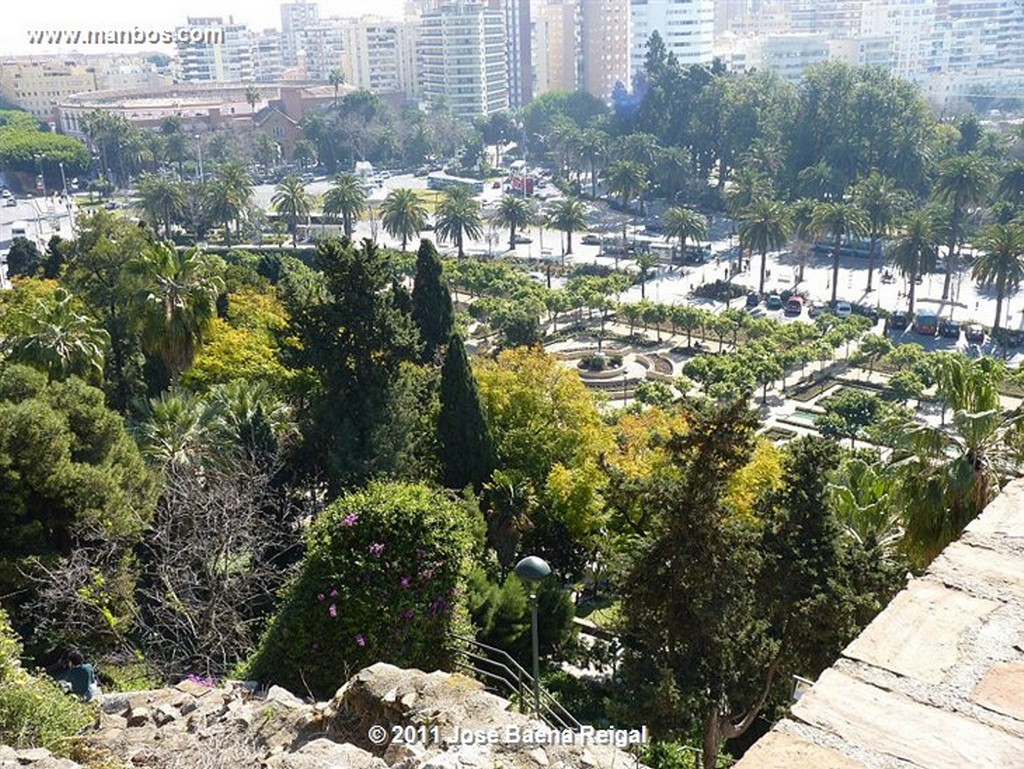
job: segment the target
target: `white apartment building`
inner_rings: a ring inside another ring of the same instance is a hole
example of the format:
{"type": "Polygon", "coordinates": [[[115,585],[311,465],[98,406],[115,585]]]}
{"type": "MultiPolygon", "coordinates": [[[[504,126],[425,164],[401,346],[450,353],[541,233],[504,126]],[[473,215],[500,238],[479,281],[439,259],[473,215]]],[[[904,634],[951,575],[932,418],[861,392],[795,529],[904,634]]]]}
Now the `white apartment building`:
{"type": "Polygon", "coordinates": [[[579,81],[580,37],[580,12],[576,0],[547,0],[536,7],[533,20],[533,34],[534,94],[539,95],[551,91],[576,91],[579,81]]]}
{"type": "Polygon", "coordinates": [[[506,53],[503,14],[484,5],[461,0],[422,14],[420,22],[419,54],[421,97],[427,105],[446,104],[456,116],[471,117],[497,112],[509,108],[509,80],[506,53]]]}
{"type": "Polygon", "coordinates": [[[236,24],[230,16],[226,23],[222,17],[187,17],[187,28],[211,28],[223,30],[223,41],[215,43],[177,43],[177,53],[181,79],[186,82],[250,82],[254,80],[254,70],[253,55],[254,35],[245,24],[236,24]]]}
{"type": "Polygon", "coordinates": [[[888,36],[892,43],[892,60],[890,70],[896,75],[905,79],[917,80],[929,73],[936,72],[940,67],[939,57],[940,43],[936,28],[936,14],[937,8],[935,0],[868,0],[863,4],[860,26],[860,35],[874,38],[888,36]]]}
{"type": "Polygon", "coordinates": [[[371,16],[341,21],[342,49],[340,64],[346,84],[379,93],[400,93],[411,99],[418,96],[417,42],[419,25],[415,20],[398,21],[371,16]]]}
{"type": "Polygon", "coordinates": [[[645,62],[648,41],[652,33],[657,31],[663,40],[668,51],[674,54],[681,65],[687,66],[712,62],[715,15],[714,8],[715,0],[630,0],[631,60],[633,75],[642,70],[645,62]]]}
{"type": "Polygon", "coordinates": [[[281,49],[284,68],[296,68],[301,76],[313,80],[327,81],[332,71],[340,67],[343,48],[343,32],[344,20],[337,18],[320,18],[317,3],[299,0],[280,5],[281,19],[281,49]]]}
{"type": "Polygon", "coordinates": [[[258,82],[277,82],[283,77],[284,69],[281,46],[281,33],[275,29],[268,29],[254,36],[253,46],[253,63],[254,79],[258,82]]]}

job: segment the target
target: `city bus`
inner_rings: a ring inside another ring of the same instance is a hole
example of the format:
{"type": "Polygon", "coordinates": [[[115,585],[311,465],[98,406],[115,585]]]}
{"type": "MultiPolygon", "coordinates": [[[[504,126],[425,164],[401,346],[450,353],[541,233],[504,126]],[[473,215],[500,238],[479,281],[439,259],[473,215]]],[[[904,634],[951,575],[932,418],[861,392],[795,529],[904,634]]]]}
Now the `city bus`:
{"type": "Polygon", "coordinates": [[[428,175],[427,180],[427,187],[431,190],[446,190],[460,186],[468,187],[478,194],[483,193],[484,189],[484,182],[477,180],[452,176],[442,173],[433,173],[428,175]]]}

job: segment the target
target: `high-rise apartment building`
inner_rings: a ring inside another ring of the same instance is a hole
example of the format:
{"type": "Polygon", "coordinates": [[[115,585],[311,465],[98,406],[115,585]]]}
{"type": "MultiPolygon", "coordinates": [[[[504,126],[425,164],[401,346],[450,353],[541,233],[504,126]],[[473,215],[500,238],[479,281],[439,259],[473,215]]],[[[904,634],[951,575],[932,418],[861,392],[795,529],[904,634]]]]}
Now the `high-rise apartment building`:
{"type": "Polygon", "coordinates": [[[253,65],[254,79],[258,82],[276,82],[280,80],[284,70],[281,47],[281,33],[275,29],[267,29],[255,35],[253,43],[253,65]]]}
{"type": "Polygon", "coordinates": [[[285,67],[298,68],[308,79],[328,81],[331,71],[339,68],[343,48],[342,21],[336,18],[320,18],[317,3],[303,0],[281,4],[281,41],[282,59],[285,67]]]}
{"type": "Polygon", "coordinates": [[[630,13],[629,0],[584,0],[581,5],[581,87],[598,98],[609,99],[616,84],[620,82],[629,87],[630,71],[630,13]]]}
{"type": "Polygon", "coordinates": [[[423,14],[420,20],[419,61],[422,99],[429,105],[446,104],[457,116],[471,117],[497,112],[509,108],[509,82],[506,52],[503,13],[482,4],[460,0],[423,14]]]}
{"type": "Polygon", "coordinates": [[[399,21],[368,16],[357,19],[347,19],[342,22],[343,50],[341,56],[341,68],[347,84],[378,93],[400,93],[411,99],[418,95],[418,71],[416,49],[418,34],[418,22],[414,20],[399,21]]]}
{"type": "Polygon", "coordinates": [[[533,70],[531,36],[532,38],[531,4],[530,0],[488,0],[488,6],[501,12],[504,17],[506,56],[508,70],[510,107],[518,109],[529,103],[533,97],[533,70]]]}
{"type": "Polygon", "coordinates": [[[711,62],[713,57],[714,17],[714,0],[631,0],[631,62],[633,75],[643,69],[649,37],[656,30],[664,42],[667,51],[673,53],[681,65],[686,66],[711,62]]]}
{"type": "Polygon", "coordinates": [[[178,42],[177,51],[181,79],[186,82],[250,82],[254,80],[254,66],[253,57],[254,35],[245,24],[235,23],[230,16],[226,23],[222,17],[187,17],[187,28],[213,28],[222,30],[222,40],[218,42],[178,42]]]}
{"type": "Polygon", "coordinates": [[[579,82],[580,37],[579,4],[574,0],[548,0],[536,7],[533,26],[534,94],[538,95],[551,91],[576,91],[579,82]]]}

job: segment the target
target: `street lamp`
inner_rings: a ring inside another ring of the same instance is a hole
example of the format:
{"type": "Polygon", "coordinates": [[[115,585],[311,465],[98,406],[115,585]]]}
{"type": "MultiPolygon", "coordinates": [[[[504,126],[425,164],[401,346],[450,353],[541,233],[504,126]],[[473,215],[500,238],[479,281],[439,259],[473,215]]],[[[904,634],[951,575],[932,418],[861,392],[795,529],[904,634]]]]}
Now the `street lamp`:
{"type": "Polygon", "coordinates": [[[41,185],[44,200],[45,202],[46,195],[45,178],[42,172],[41,168],[41,164],[42,156],[39,154],[35,154],[34,158],[36,162],[37,172],[41,185]]]}
{"type": "Polygon", "coordinates": [[[198,156],[198,166],[200,181],[201,184],[205,183],[204,171],[203,171],[202,148],[201,137],[198,133],[193,136],[197,140],[198,156]]]}
{"type": "Polygon", "coordinates": [[[532,630],[533,676],[534,711],[535,717],[540,718],[539,648],[537,606],[537,585],[551,574],[551,568],[544,560],[536,556],[527,556],[520,560],[513,569],[518,577],[529,585],[531,610],[532,630]]]}

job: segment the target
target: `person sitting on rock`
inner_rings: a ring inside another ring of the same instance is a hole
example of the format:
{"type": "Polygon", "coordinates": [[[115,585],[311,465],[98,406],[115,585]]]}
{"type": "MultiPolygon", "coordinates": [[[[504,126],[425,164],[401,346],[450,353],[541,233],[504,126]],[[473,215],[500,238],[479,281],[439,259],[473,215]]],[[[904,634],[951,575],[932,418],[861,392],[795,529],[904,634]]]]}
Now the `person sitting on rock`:
{"type": "Polygon", "coordinates": [[[94,667],[90,663],[86,663],[80,651],[74,649],[68,656],[68,669],[60,676],[60,680],[68,682],[71,686],[71,692],[77,695],[85,701],[89,701],[101,694],[96,678],[94,667]]]}

